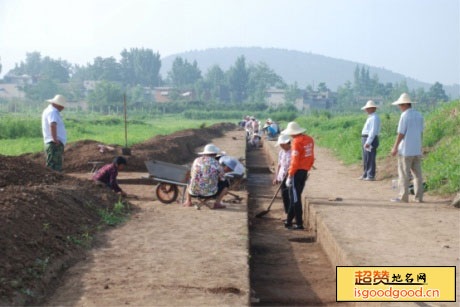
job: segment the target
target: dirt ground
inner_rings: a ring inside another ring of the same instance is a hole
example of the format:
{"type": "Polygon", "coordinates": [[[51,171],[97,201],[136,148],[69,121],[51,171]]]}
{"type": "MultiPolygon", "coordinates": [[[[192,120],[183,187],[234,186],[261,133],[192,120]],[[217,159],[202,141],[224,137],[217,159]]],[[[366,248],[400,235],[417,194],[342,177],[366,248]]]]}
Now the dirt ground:
{"type": "Polygon", "coordinates": [[[82,246],[89,242],[93,234],[101,227],[101,217],[97,210],[111,209],[118,199],[112,192],[91,182],[78,179],[52,171],[42,166],[21,157],[12,157],[0,156],[0,305],[23,304],[38,301],[47,293],[50,286],[53,282],[68,265],[79,258],[82,246]]]}
{"type": "MultiPolygon", "coordinates": [[[[247,213],[246,205],[247,199],[245,191],[237,192],[244,198],[242,202],[232,204],[226,209],[218,210],[186,208],[177,203],[165,205],[155,200],[153,185],[120,185],[127,192],[140,197],[132,200],[140,209],[129,222],[107,233],[102,240],[101,246],[91,251],[86,259],[69,270],[62,284],[45,304],[51,305],[100,306],[128,305],[137,306],[168,305],[247,305],[249,298],[249,283],[247,213]]],[[[242,131],[230,131],[223,138],[213,139],[214,143],[230,155],[237,157],[244,156],[244,137],[242,131]]],[[[140,173],[120,173],[121,178],[138,178],[140,173]]]]}

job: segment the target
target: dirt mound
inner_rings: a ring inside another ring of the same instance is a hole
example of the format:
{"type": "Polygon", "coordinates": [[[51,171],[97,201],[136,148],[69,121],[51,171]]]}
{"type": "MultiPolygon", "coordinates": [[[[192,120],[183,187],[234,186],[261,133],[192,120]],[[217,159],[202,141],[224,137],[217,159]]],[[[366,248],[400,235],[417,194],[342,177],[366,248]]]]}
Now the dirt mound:
{"type": "MultiPolygon", "coordinates": [[[[144,142],[131,147],[132,155],[126,157],[128,164],[126,171],[137,171],[142,172],[146,171],[144,161],[152,159],[161,160],[167,162],[180,164],[188,162],[194,155],[195,148],[208,143],[210,139],[221,136],[227,131],[235,128],[236,126],[230,123],[219,123],[206,128],[182,130],[169,135],[160,135],[152,138],[144,142]]],[[[122,146],[115,145],[111,145],[115,150],[101,153],[98,146],[100,142],[89,140],[84,140],[67,144],[64,155],[64,172],[88,172],[91,168],[88,161],[100,161],[106,163],[111,162],[114,157],[122,154],[122,146]]],[[[43,153],[36,153],[23,155],[39,163],[43,163],[44,159],[43,153]]]]}
{"type": "Polygon", "coordinates": [[[51,184],[62,181],[63,177],[64,176],[51,170],[43,167],[32,161],[20,157],[6,156],[0,155],[0,188],[10,185],[18,185],[27,186],[39,184],[51,184]]]}
{"type": "Polygon", "coordinates": [[[49,170],[42,166],[24,158],[0,156],[0,234],[0,301],[0,305],[20,305],[30,302],[37,302],[65,267],[81,253],[83,247],[91,244],[92,235],[102,226],[102,212],[110,212],[119,198],[106,188],[98,186],[89,180],[81,180],[49,170]]]}

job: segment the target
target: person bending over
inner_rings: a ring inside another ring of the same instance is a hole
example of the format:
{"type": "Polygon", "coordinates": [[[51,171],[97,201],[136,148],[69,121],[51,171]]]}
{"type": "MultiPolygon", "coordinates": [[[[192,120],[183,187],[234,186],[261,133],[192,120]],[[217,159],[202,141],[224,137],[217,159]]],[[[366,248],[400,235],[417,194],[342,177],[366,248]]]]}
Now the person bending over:
{"type": "Polygon", "coordinates": [[[93,177],[93,180],[101,182],[112,189],[115,192],[123,196],[127,195],[119,186],[117,182],[118,171],[122,170],[127,164],[126,159],[120,156],[114,159],[112,163],[106,165],[99,169],[93,177]]]}
{"type": "Polygon", "coordinates": [[[191,197],[211,198],[216,198],[216,201],[212,209],[218,209],[227,208],[221,202],[228,189],[228,181],[224,180],[224,170],[215,157],[221,152],[219,148],[212,144],[205,145],[204,151],[199,153],[200,157],[196,158],[192,164],[190,184],[189,184],[188,189],[187,198],[183,205],[184,206],[188,207],[192,206],[191,197]]]}

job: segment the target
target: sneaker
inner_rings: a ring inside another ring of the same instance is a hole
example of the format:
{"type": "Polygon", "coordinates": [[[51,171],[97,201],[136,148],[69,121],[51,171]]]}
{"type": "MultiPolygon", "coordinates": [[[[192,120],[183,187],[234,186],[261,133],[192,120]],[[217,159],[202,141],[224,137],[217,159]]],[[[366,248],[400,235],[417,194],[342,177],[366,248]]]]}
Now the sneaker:
{"type": "Polygon", "coordinates": [[[405,201],[399,198],[395,198],[391,199],[391,202],[400,203],[408,203],[408,201],[405,201]]]}
{"type": "Polygon", "coordinates": [[[367,177],[361,176],[356,179],[361,180],[365,180],[366,178],[367,177]]]}
{"type": "Polygon", "coordinates": [[[365,181],[375,181],[375,178],[371,178],[367,177],[367,178],[362,179],[365,181]]]}
{"type": "Polygon", "coordinates": [[[290,228],[292,230],[304,230],[304,227],[301,225],[295,225],[290,228]]]}
{"type": "Polygon", "coordinates": [[[292,223],[288,223],[286,220],[284,223],[284,227],[287,229],[291,229],[293,226],[293,224],[292,223]]]}
{"type": "Polygon", "coordinates": [[[422,203],[425,201],[418,199],[416,199],[415,202],[418,203],[422,203]]]}

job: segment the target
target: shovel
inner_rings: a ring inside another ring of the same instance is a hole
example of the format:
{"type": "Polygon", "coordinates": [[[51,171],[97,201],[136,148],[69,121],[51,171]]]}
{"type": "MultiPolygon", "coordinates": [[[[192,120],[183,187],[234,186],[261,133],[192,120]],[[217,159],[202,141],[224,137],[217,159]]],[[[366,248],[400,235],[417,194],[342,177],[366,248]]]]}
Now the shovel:
{"type": "Polygon", "coordinates": [[[125,146],[126,147],[122,148],[122,155],[127,155],[127,156],[131,155],[131,150],[132,149],[128,148],[127,135],[127,108],[126,99],[126,95],[125,93],[123,97],[124,103],[124,123],[125,141],[125,146]]]}
{"type": "Polygon", "coordinates": [[[275,194],[271,200],[271,201],[267,209],[257,214],[256,215],[257,218],[260,218],[267,214],[270,210],[272,205],[273,205],[274,201],[278,194],[281,189],[282,185],[283,182],[285,178],[284,178],[282,182],[279,185],[275,193],[275,194]]]}

